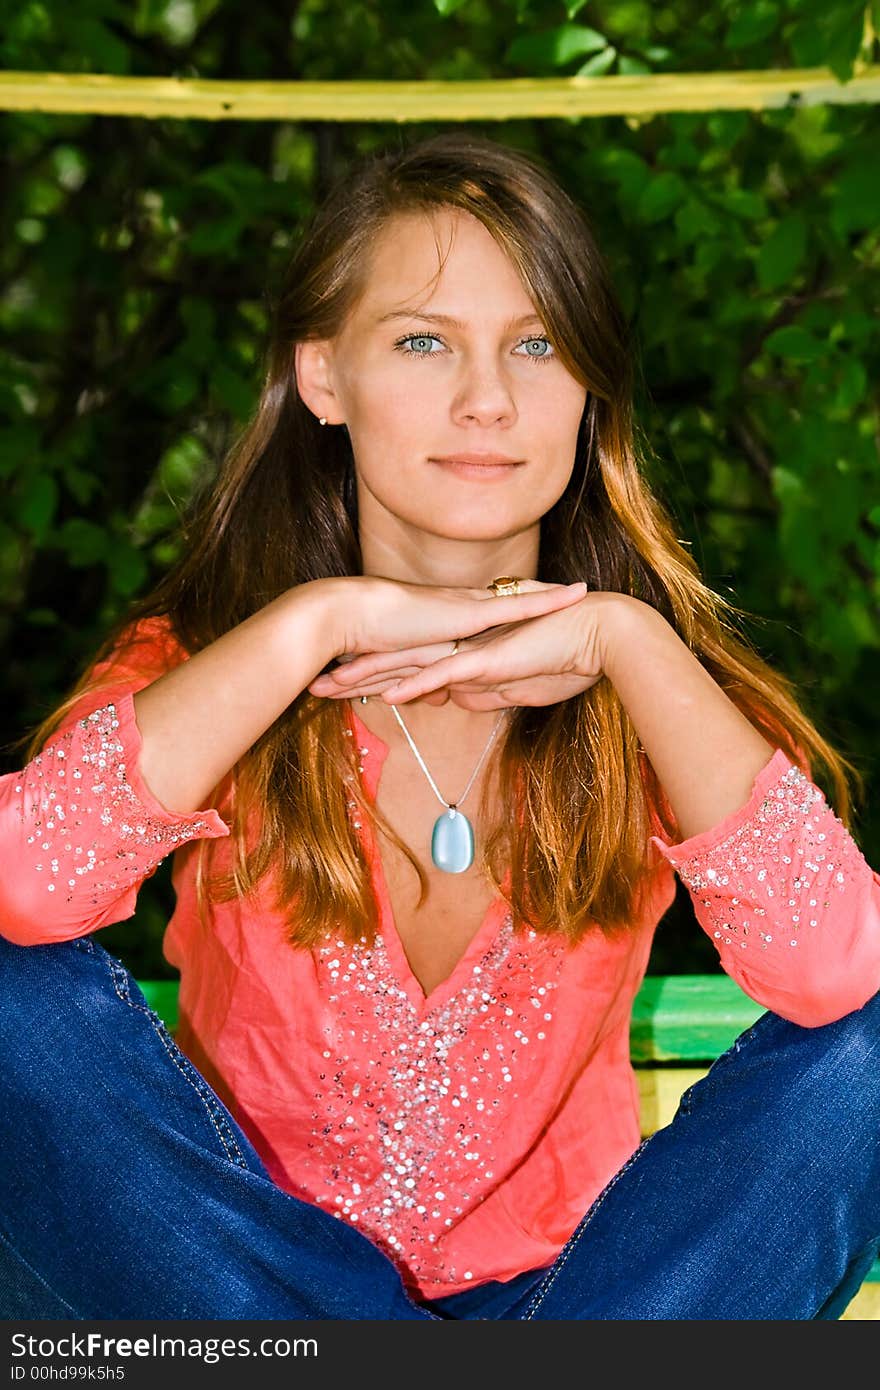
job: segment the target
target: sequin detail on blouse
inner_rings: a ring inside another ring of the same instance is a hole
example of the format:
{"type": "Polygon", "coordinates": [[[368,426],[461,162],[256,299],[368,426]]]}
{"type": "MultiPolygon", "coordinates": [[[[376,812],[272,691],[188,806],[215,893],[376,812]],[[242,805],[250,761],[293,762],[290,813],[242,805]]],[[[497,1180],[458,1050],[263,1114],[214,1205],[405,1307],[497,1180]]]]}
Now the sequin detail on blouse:
{"type": "Polygon", "coordinates": [[[446,1262],[443,1239],[504,1178],[496,1163],[496,1141],[511,1108],[540,1080],[544,1044],[553,1025],[553,997],[565,951],[558,939],[514,933],[509,912],[490,945],[452,996],[420,1016],[393,973],[381,932],[372,947],[333,941],[315,950],[320,987],[327,999],[319,1090],[315,1091],[312,1136],[299,1174],[318,1202],[359,1227],[397,1263],[405,1277],[453,1282],[470,1278],[446,1262]],[[529,984],[523,997],[523,975],[529,984]]]}
{"type": "Polygon", "coordinates": [[[831,894],[845,892],[846,870],[863,866],[862,854],[820,791],[797,766],[791,765],[768,787],[756,811],[730,835],[702,850],[681,859],[672,848],[663,851],[694,895],[695,910],[705,909],[704,926],[720,944],[748,949],[748,945],[796,947],[803,933],[819,926],[822,912],[831,907],[831,894]],[[835,850],[829,855],[825,849],[832,843],[835,850]]]}
{"type": "MultiPolygon", "coordinates": [[[[48,853],[31,865],[36,872],[45,875],[48,894],[60,888],[68,903],[87,888],[96,903],[105,895],[141,882],[173,848],[210,830],[207,820],[190,817],[170,817],[171,824],[148,812],[127,776],[124,745],[120,740],[116,704],[110,703],[78,720],[41,751],[28,766],[26,774],[43,782],[41,788],[34,788],[30,806],[23,800],[21,810],[23,820],[26,814],[32,831],[26,842],[48,853]],[[62,853],[69,876],[65,878],[58,862],[62,853]],[[111,845],[109,858],[103,846],[111,845]]],[[[15,785],[16,794],[25,792],[24,782],[15,785]]]]}

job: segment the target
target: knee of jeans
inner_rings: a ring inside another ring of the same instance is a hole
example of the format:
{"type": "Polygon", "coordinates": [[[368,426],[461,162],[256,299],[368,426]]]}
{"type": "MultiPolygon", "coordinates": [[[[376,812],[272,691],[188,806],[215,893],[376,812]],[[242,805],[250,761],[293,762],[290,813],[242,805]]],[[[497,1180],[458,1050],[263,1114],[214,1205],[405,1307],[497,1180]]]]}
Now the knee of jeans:
{"type": "Polygon", "coordinates": [[[880,1069],[877,1064],[880,1059],[880,990],[860,1008],[852,1011],[830,1025],[826,1025],[833,1045],[855,1065],[861,1065],[872,1073],[872,1077],[877,1077],[880,1069]]]}
{"type": "Polygon", "coordinates": [[[818,1122],[835,1117],[845,1124],[850,1135],[855,1127],[864,1126],[869,1134],[880,1134],[880,991],[862,1006],[830,1024],[807,1031],[807,1042],[812,1054],[804,1082],[818,1122]]]}

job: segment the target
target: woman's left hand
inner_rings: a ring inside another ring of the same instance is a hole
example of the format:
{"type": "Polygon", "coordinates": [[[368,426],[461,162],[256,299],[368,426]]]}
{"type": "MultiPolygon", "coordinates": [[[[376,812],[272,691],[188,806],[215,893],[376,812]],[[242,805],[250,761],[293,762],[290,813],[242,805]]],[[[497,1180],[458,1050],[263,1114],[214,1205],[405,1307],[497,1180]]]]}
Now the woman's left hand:
{"type": "Polygon", "coordinates": [[[582,600],[560,610],[512,624],[492,628],[461,641],[454,655],[450,653],[448,642],[428,644],[390,652],[364,654],[316,678],[307,688],[312,694],[329,698],[382,697],[388,704],[400,704],[444,690],[454,702],[467,709],[484,710],[517,706],[543,706],[563,701],[595,685],[604,673],[605,645],[612,615],[625,598],[615,592],[587,593],[582,600]]]}

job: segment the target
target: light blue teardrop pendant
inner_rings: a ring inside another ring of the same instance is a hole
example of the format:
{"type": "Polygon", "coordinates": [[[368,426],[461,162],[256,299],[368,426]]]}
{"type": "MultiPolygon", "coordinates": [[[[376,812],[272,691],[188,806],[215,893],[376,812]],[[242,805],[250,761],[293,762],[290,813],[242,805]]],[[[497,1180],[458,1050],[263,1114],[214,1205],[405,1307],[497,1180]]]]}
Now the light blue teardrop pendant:
{"type": "Polygon", "coordinates": [[[451,806],[448,811],[439,817],[434,824],[431,847],[432,859],[436,867],[448,873],[460,873],[465,871],[473,864],[474,854],[474,838],[471,824],[466,816],[455,808],[451,806]]]}

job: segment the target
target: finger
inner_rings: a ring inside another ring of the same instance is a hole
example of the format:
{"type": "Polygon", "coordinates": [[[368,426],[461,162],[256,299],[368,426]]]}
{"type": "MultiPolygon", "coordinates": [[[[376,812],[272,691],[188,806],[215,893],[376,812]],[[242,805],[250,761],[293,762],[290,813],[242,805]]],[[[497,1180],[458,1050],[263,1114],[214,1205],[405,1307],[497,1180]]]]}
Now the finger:
{"type": "Polygon", "coordinates": [[[390,679],[363,682],[352,689],[342,689],[313,691],[312,693],[322,698],[327,698],[333,700],[356,700],[364,696],[368,697],[381,695],[384,691],[398,685],[400,680],[390,679]]]}
{"type": "Polygon", "coordinates": [[[461,639],[476,636],[505,625],[518,626],[531,619],[538,618],[582,602],[587,592],[586,584],[579,581],[576,585],[559,587],[552,590],[495,598],[491,604],[478,600],[479,606],[475,611],[470,604],[462,611],[454,611],[453,620],[457,630],[449,635],[461,639]]]}
{"type": "Polygon", "coordinates": [[[364,693],[373,693],[399,680],[418,673],[423,667],[410,665],[403,667],[397,667],[386,673],[363,674],[362,679],[339,681],[330,676],[319,676],[307,687],[311,693],[321,696],[343,696],[347,698],[359,696],[364,693]]]}
{"type": "MultiPolygon", "coordinates": [[[[557,610],[581,601],[587,593],[587,584],[579,580],[575,584],[547,586],[534,590],[525,590],[513,595],[480,594],[478,600],[482,606],[491,598],[491,607],[475,615],[474,621],[481,621],[491,613],[490,624],[494,626],[503,622],[517,622],[529,617],[557,610]]],[[[462,626],[461,635],[470,635],[481,628],[462,626]]],[[[470,621],[465,614],[465,621],[470,621]]]]}
{"type": "Polygon", "coordinates": [[[435,662],[410,675],[383,687],[382,696],[388,703],[396,703],[420,696],[442,687],[453,687],[471,680],[483,680],[484,686],[490,680],[481,669],[481,659],[477,653],[462,653],[435,662]]]}
{"type": "Polygon", "coordinates": [[[332,678],[339,686],[349,687],[375,675],[417,670],[441,657],[450,655],[451,638],[439,642],[385,652],[365,653],[353,659],[343,668],[337,668],[318,679],[332,678]]]}
{"type": "Polygon", "coordinates": [[[469,592],[478,597],[486,597],[492,599],[496,599],[500,597],[521,597],[525,594],[538,593],[545,593],[562,590],[573,586],[567,582],[549,582],[519,578],[518,583],[518,589],[514,595],[497,595],[491,587],[470,589],[469,592]]]}

